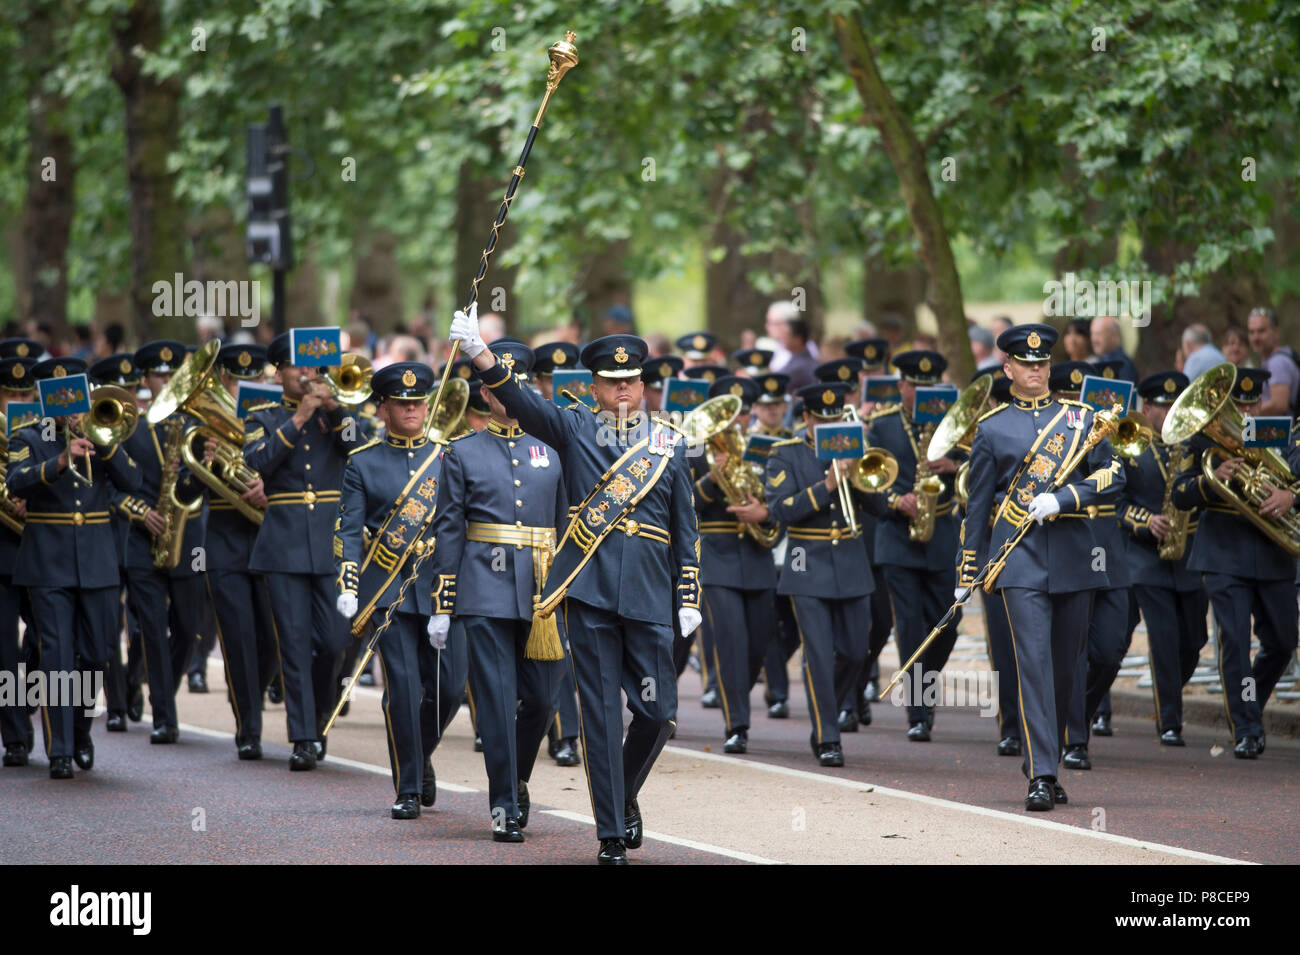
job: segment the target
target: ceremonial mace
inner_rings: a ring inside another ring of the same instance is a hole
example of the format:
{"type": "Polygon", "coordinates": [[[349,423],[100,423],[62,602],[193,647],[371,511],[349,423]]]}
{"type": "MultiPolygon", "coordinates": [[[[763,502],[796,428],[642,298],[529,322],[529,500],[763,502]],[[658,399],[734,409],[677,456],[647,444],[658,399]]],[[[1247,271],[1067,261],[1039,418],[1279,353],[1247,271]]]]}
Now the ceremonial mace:
{"type": "MultiPolygon", "coordinates": [[[[549,64],[544,94],[494,221],[464,308],[466,312],[476,303],[480,284],[486,275],[490,258],[495,250],[501,228],[504,224],[550,100],[564,75],[578,63],[575,32],[567,31],[563,40],[555,42],[548,50],[549,64]]],[[[416,560],[409,575],[403,579],[397,597],[388,607],[381,625],[375,629],[321,735],[326,736],[337,719],[343,706],[350,698],[357,681],[372,657],[382,635],[388,628],[409,587],[417,578],[424,562],[433,553],[434,547],[428,547],[416,560]]],[[[430,407],[436,410],[442,401],[450,370],[459,353],[460,340],[454,340],[437,390],[430,407]]],[[[442,728],[439,715],[439,736],[442,728]]]]}
{"type": "MultiPolygon", "coordinates": [[[[1027,516],[1017,527],[1014,533],[1001,546],[998,552],[981,570],[962,595],[952,605],[904,665],[897,671],[876,699],[883,700],[894,686],[911,668],[949,622],[959,607],[965,604],[981,584],[986,593],[992,593],[992,587],[1003,568],[1009,555],[1036,522],[1027,516]]],[[[1116,432],[1122,407],[1118,404],[1096,414],[1088,436],[1081,447],[1057,470],[1057,475],[1043,494],[1058,491],[1076,467],[1096,445],[1116,432]]]]}

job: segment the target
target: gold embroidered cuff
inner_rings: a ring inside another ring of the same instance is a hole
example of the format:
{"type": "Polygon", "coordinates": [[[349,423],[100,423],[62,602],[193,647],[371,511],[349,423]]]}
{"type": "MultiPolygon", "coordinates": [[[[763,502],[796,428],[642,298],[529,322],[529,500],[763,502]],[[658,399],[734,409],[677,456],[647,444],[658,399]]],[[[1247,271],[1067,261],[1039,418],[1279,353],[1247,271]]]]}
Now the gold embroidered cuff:
{"type": "Polygon", "coordinates": [[[356,561],[341,561],[337,583],[340,594],[348,593],[356,594],[359,586],[357,565],[356,561]]]}
{"type": "Polygon", "coordinates": [[[432,595],[434,600],[437,614],[450,614],[454,612],[456,575],[452,574],[439,574],[437,586],[432,595]]]}
{"type": "Polygon", "coordinates": [[[677,587],[681,601],[681,606],[699,610],[699,583],[698,579],[699,571],[697,567],[686,565],[681,568],[679,580],[677,587]]]}

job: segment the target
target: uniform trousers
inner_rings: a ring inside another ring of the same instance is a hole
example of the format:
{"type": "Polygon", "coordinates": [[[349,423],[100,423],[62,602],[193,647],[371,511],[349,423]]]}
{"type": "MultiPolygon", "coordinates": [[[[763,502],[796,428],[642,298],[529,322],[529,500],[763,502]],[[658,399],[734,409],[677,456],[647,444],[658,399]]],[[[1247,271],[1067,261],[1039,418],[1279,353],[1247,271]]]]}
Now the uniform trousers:
{"type": "MultiPolygon", "coordinates": [[[[14,586],[10,575],[0,575],[0,671],[12,674],[11,678],[17,687],[20,657],[19,626],[20,615],[28,621],[29,632],[28,641],[34,639],[26,588],[14,586]]],[[[34,742],[33,725],[24,701],[19,698],[14,705],[0,704],[0,741],[4,746],[23,745],[30,751],[34,742]]]]}
{"type": "Polygon", "coordinates": [[[1021,740],[1019,704],[1015,659],[1005,605],[998,594],[989,595],[981,592],[984,609],[988,655],[994,672],[998,675],[998,722],[1000,739],[1012,738],[1021,740]]]}
{"type": "MultiPolygon", "coordinates": [[[[891,566],[883,568],[893,612],[900,663],[908,660],[951,605],[955,582],[955,569],[939,571],[891,566]]],[[[961,613],[959,608],[939,636],[933,641],[910,671],[904,685],[908,724],[919,722],[934,723],[933,707],[921,703],[926,682],[937,679],[955,644],[961,613]]]]}
{"type": "Polygon", "coordinates": [[[578,691],[581,738],[598,839],[625,838],[625,803],[635,798],[674,727],[677,708],[677,687],[673,661],[674,627],[628,619],[571,598],[564,601],[562,624],[568,634],[573,672],[578,691]],[[626,693],[626,706],[633,716],[624,739],[620,692],[626,693]]]}
{"type": "Polygon", "coordinates": [[[261,631],[271,633],[270,643],[274,646],[274,633],[269,620],[269,600],[263,575],[237,571],[216,570],[207,572],[207,583],[216,621],[216,632],[220,643],[228,692],[236,727],[236,745],[260,740],[262,731],[261,631]]]}
{"type": "Polygon", "coordinates": [[[469,683],[476,702],[478,735],[482,738],[484,760],[489,782],[489,806],[496,826],[508,818],[518,818],[518,781],[529,781],[538,751],[554,713],[562,672],[569,667],[565,660],[545,661],[526,659],[524,653],[532,621],[467,615],[462,618],[469,651],[469,683]]]}
{"type": "Polygon", "coordinates": [[[1132,632],[1129,628],[1130,588],[1095,590],[1086,646],[1077,665],[1070,712],[1064,742],[1066,746],[1085,745],[1089,742],[1091,722],[1108,694],[1128,650],[1132,632]]]}
{"type": "Polygon", "coordinates": [[[802,649],[804,680],[816,743],[838,743],[840,739],[838,720],[838,701],[853,693],[868,652],[868,636],[862,626],[862,621],[870,619],[871,595],[839,599],[795,595],[791,597],[802,649]]]}
{"type": "Polygon", "coordinates": [[[1262,710],[1297,647],[1297,608],[1295,583],[1291,580],[1256,580],[1218,573],[1205,573],[1204,578],[1207,593],[1219,625],[1219,662],[1224,701],[1234,739],[1263,736],[1262,710]],[[1250,659],[1251,618],[1260,644],[1252,666],[1250,659]]]}
{"type": "Polygon", "coordinates": [[[1209,598],[1203,590],[1180,592],[1167,588],[1135,584],[1133,589],[1140,604],[1147,627],[1150,666],[1158,733],[1169,731],[1182,732],[1182,689],[1194,674],[1201,649],[1208,641],[1206,614],[1209,598]]]}
{"type": "MultiPolygon", "coordinates": [[[[168,628],[169,582],[167,572],[159,569],[126,567],[124,571],[127,577],[128,599],[140,627],[139,651],[147,674],[150,706],[154,728],[177,727],[178,721],[175,701],[176,679],[173,663],[173,650],[168,628]]],[[[130,653],[128,655],[128,680],[131,669],[130,653]]],[[[112,612],[112,618],[115,623],[118,615],[112,612]]]]}
{"type": "Polygon", "coordinates": [[[705,584],[703,588],[703,624],[713,632],[712,663],[718,686],[727,736],[750,727],[750,692],[755,684],[775,628],[772,611],[773,595],[772,590],[746,590],[705,584]]]}
{"type": "Polygon", "coordinates": [[[341,689],[339,677],[342,651],[350,633],[348,621],[336,612],[335,580],[331,575],[268,573],[267,578],[282,666],[289,739],[294,742],[317,740],[337,700],[341,689]]]}
{"type": "MultiPolygon", "coordinates": [[[[57,685],[67,683],[58,676],[80,671],[83,688],[94,686],[95,675],[106,673],[111,638],[117,617],[115,609],[119,588],[115,585],[101,588],[65,588],[29,587],[29,595],[40,642],[40,668],[46,675],[47,692],[53,692],[57,685]]],[[[46,754],[50,759],[73,756],[76,736],[89,736],[95,701],[50,700],[66,705],[46,705],[42,711],[46,754]]]]}
{"type": "Polygon", "coordinates": [[[1022,768],[1028,778],[1056,777],[1078,662],[1086,641],[1094,591],[1081,591],[1059,594],[1025,588],[1007,587],[1000,591],[1011,634],[1020,703],[1021,735],[1024,753],[1022,768]]]}

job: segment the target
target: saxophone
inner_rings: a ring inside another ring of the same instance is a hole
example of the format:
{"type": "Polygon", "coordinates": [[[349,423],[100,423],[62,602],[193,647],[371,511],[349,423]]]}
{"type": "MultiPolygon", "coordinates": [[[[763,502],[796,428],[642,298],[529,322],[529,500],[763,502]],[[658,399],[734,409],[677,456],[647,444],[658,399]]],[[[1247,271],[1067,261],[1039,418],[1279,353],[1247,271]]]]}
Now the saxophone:
{"type": "Polygon", "coordinates": [[[180,501],[176,495],[177,471],[172,465],[173,461],[179,459],[186,437],[184,424],[177,416],[167,420],[163,425],[167,435],[162,451],[162,462],[159,495],[155,510],[163,517],[164,530],[153,539],[151,551],[154,566],[160,569],[172,569],[179,565],[185,529],[188,519],[202,509],[202,495],[187,504],[180,501]]]}
{"type": "Polygon", "coordinates": [[[1174,506],[1171,499],[1173,486],[1186,460],[1186,452],[1183,444],[1176,444],[1171,447],[1167,467],[1167,478],[1163,497],[1161,513],[1169,520],[1170,530],[1158,545],[1158,556],[1161,560],[1176,561],[1182,559],[1186,548],[1189,520],[1191,512],[1174,506]]]}
{"type": "Polygon", "coordinates": [[[7,485],[8,445],[8,432],[5,414],[0,413],[0,523],[17,535],[21,535],[25,525],[24,519],[18,513],[17,506],[11,497],[7,485]]]}
{"type": "Polygon", "coordinates": [[[909,540],[917,542],[929,542],[933,536],[938,499],[942,492],[944,486],[941,478],[932,472],[925,457],[936,427],[933,423],[923,429],[920,439],[916,444],[917,451],[916,471],[913,492],[917,502],[917,514],[910,519],[909,540]]]}

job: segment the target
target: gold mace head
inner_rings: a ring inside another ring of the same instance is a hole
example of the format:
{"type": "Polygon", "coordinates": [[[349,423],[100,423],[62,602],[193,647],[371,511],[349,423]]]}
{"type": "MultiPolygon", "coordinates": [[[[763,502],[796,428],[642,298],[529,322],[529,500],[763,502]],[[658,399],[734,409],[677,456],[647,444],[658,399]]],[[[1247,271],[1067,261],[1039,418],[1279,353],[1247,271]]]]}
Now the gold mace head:
{"type": "Polygon", "coordinates": [[[555,42],[548,50],[548,56],[550,60],[547,81],[549,86],[557,85],[566,72],[578,64],[578,51],[576,45],[576,34],[571,31],[567,31],[563,40],[555,42]]]}

